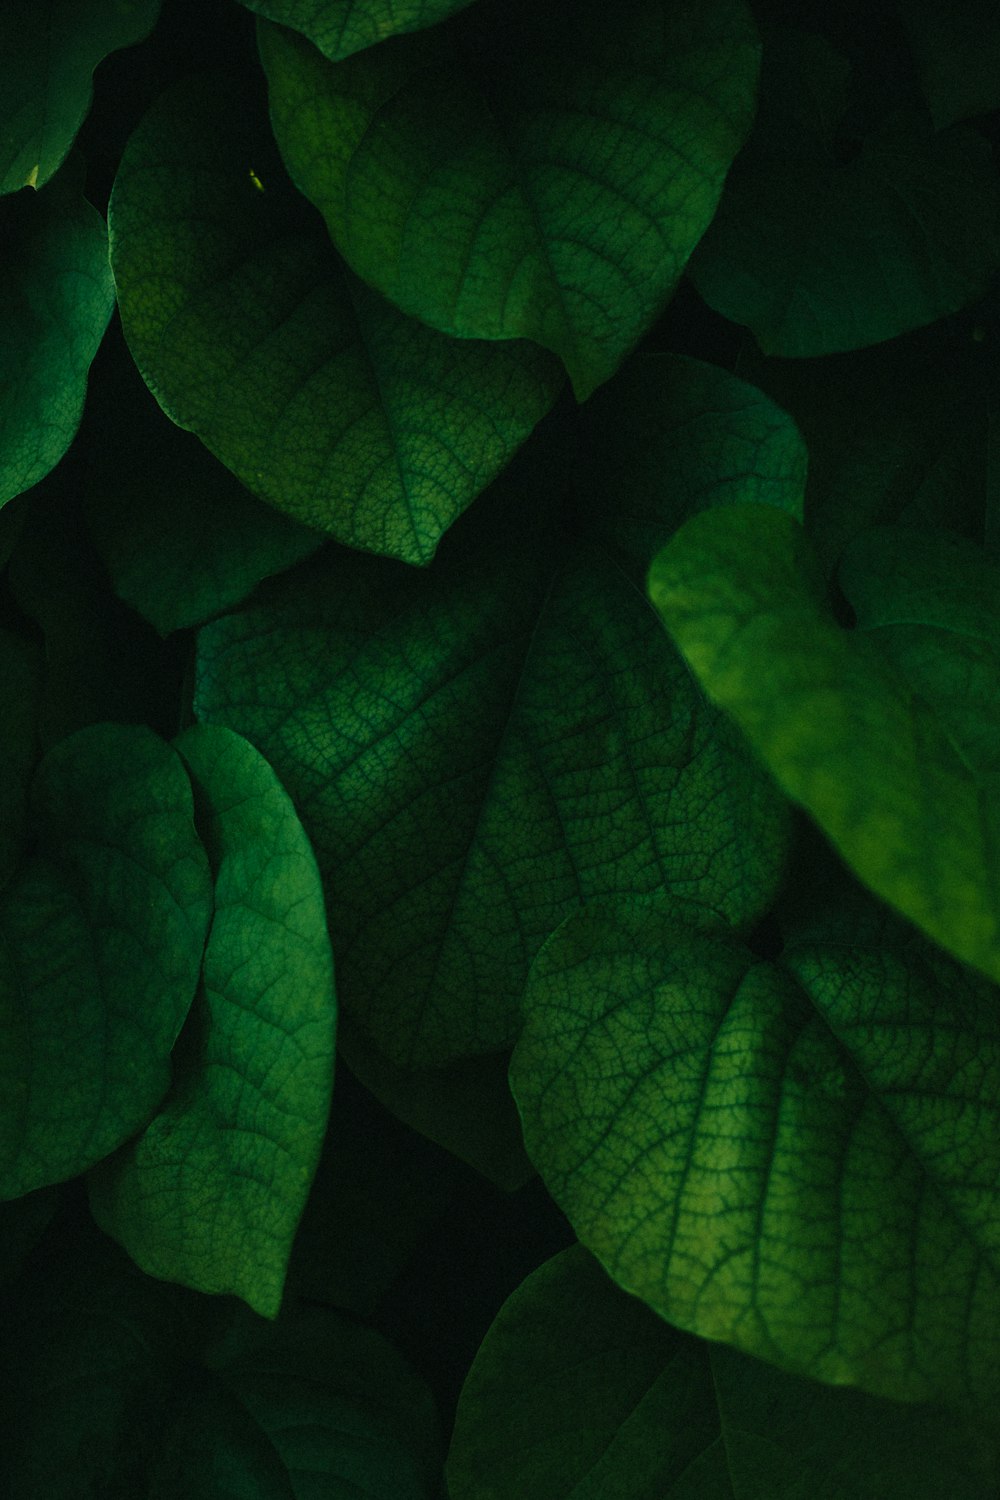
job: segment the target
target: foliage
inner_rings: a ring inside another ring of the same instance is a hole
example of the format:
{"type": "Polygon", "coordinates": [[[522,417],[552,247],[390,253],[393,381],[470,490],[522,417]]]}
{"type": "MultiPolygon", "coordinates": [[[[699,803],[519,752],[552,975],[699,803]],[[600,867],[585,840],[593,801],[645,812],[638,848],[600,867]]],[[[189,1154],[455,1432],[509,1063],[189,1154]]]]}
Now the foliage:
{"type": "Polygon", "coordinates": [[[350,1494],[405,1500],[995,1500],[1000,1479],[1000,331],[1000,19],[979,0],[811,0],[579,0],[99,0],[15,3],[0,16],[0,248],[8,294],[0,382],[0,1340],[0,1493],[15,1500],[309,1500],[350,1494]]]}

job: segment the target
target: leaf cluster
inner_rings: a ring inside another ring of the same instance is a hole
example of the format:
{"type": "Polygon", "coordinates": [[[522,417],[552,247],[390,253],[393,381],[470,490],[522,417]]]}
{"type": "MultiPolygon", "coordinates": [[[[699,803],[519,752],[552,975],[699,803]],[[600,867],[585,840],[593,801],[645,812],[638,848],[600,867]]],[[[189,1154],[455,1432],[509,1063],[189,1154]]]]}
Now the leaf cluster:
{"type": "Polygon", "coordinates": [[[0,1015],[0,1493],[14,1500],[307,1500],[351,1494],[402,1500],[996,1500],[1000,1461],[1000,18],[980,0],[619,0],[5,0],[0,23],[0,1015]]]}

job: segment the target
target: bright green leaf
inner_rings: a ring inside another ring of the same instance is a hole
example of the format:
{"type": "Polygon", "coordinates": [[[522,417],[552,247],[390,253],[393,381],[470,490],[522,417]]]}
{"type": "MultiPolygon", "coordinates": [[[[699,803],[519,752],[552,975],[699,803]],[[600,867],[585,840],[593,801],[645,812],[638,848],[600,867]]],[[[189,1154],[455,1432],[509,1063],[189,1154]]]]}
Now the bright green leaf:
{"type": "Polygon", "coordinates": [[[210,870],[195,830],[190,785],[175,753],[146,728],[100,724],[59,743],[40,764],[30,791],[30,826],[35,847],[0,895],[0,1010],[3,1038],[0,1054],[0,1194],[7,1199],[78,1174],[111,1152],[150,1118],[169,1086],[171,1051],[194,996],[211,907],[210,870]]]}
{"type": "Polygon", "coordinates": [[[319,879],[312,853],[292,806],[270,768],[250,746],[225,729],[196,726],[178,738],[177,747],[190,770],[203,833],[215,871],[215,910],[203,963],[202,990],[179,1044],[171,1093],[143,1133],[90,1177],[90,1204],[101,1227],[116,1237],[147,1272],[209,1293],[236,1293],[267,1318],[277,1315],[291,1245],[317,1164],[327,1123],[333,1076],[335,1013],[332,966],[319,879]]]}
{"type": "MultiPolygon", "coordinates": [[[[581,902],[629,890],[637,901],[667,889],[749,926],[765,911],[781,875],[787,836],[787,806],[736,735],[704,701],[634,582],[626,532],[616,550],[613,497],[596,533],[563,531],[558,512],[559,455],[549,471],[518,466],[467,519],[426,575],[331,550],[266,585],[248,606],[200,631],[194,705],[197,718],[228,724],[261,748],[294,798],[324,874],[341,999],[352,1021],[391,1062],[406,1069],[439,1068],[461,1058],[503,1051],[517,1035],[519,999],[530,962],[552,928],[581,902]]],[[[726,481],[725,448],[717,471],[707,448],[702,458],[705,487],[726,481]]]]}
{"type": "Polygon", "coordinates": [[[334,64],[294,32],[258,24],[275,134],[292,179],[323,213],[331,236],[355,272],[405,311],[461,339],[533,339],[562,358],[581,401],[610,376],[662,310],[716,208],[727,171],[747,132],[754,108],[759,46],[752,20],[741,0],[709,0],[682,8],[667,0],[629,0],[612,11],[597,0],[574,5],[569,27],[559,8],[481,2],[446,24],[334,64]]]}
{"type": "Polygon", "coordinates": [[[122,160],[109,208],[113,265],[125,335],[140,371],[169,417],[194,433],[252,492],[292,517],[355,547],[426,564],[446,529],[505,465],[554,401],[562,379],[556,360],[528,344],[457,343],[404,316],[352,276],[331,247],[320,220],[288,185],[249,100],[221,79],[182,81],[160,98],[131,139],[122,160]]]}
{"type": "Polygon", "coordinates": [[[852,1500],[991,1500],[998,1475],[996,1445],[981,1439],[964,1421],[937,1408],[908,1406],[800,1380],[714,1344],[701,1342],[670,1327],[618,1288],[581,1246],[573,1246],[543,1264],[504,1303],[476,1355],[461,1393],[447,1466],[450,1500],[646,1500],[852,1500]]]}
{"type": "Polygon", "coordinates": [[[90,107],[93,70],[107,54],[140,41],[151,29],[161,8],[158,0],[43,0],[5,0],[0,10],[0,193],[11,193],[23,187],[41,188],[62,164],[90,107]]]}
{"type": "Polygon", "coordinates": [[[248,8],[258,14],[304,34],[330,59],[338,60],[376,44],[395,34],[414,31],[433,25],[470,4],[472,0],[338,0],[337,0],[242,0],[248,8]]]}
{"type": "Polygon", "coordinates": [[[7,309],[0,355],[0,505],[38,482],[60,461],[77,431],[84,403],[88,371],[114,307],[114,290],[108,262],[107,232],[103,219],[81,195],[82,163],[72,160],[42,194],[26,192],[0,201],[0,261],[7,309]]]}
{"type": "Polygon", "coordinates": [[[649,584],[652,601],[710,699],[731,714],[785,792],[808,811],[865,883],[951,952],[1000,981],[1000,907],[997,902],[997,809],[989,779],[971,772],[934,710],[862,633],[840,630],[826,604],[816,564],[800,525],[776,509],[743,505],[709,512],[689,519],[654,562],[649,584]]]}
{"type": "Polygon", "coordinates": [[[525,1027],[511,1061],[511,1082],[523,1119],[528,1153],[579,1236],[619,1284],[673,1324],[799,1374],[897,1399],[992,1402],[1000,1390],[1000,1223],[995,1186],[1000,1167],[1000,1036],[995,987],[952,963],[946,986],[915,952],[820,937],[787,949],[780,964],[760,960],[714,920],[663,906],[642,911],[624,902],[587,908],[566,921],[538,955],[524,1000],[525,1027]]]}
{"type": "Polygon", "coordinates": [[[988,141],[962,126],[938,134],[917,110],[889,113],[859,141],[839,136],[845,109],[844,80],[836,64],[848,66],[817,38],[789,32],[777,34],[766,49],[758,124],[727,185],[715,219],[691,261],[689,272],[701,296],[720,314],[750,327],[765,354],[788,356],[813,356],[866,347],[922,326],[977,301],[1000,266],[1000,191],[988,141]]]}

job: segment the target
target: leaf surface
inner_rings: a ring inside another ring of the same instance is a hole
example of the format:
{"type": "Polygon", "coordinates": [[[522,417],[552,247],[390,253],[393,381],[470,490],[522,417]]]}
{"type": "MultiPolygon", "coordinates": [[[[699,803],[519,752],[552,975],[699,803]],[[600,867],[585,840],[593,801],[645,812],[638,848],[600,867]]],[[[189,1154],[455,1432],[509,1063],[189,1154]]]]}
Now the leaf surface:
{"type": "Polygon", "coordinates": [[[160,11],[160,0],[88,0],[83,6],[75,0],[4,0],[0,20],[0,193],[12,193],[24,187],[41,188],[61,166],[89,109],[94,69],[109,53],[142,40],[152,28],[160,11]]]}
{"type": "Polygon", "coordinates": [[[0,505],[37,483],[60,461],[76,433],[83,409],[88,371],[111,315],[115,300],[104,220],[81,195],[83,180],[82,162],[72,160],[42,194],[26,192],[0,200],[0,261],[5,287],[5,334],[0,350],[0,505]]]}
{"type": "Polygon", "coordinates": [[[194,824],[190,786],[175,753],[146,728],[100,724],[59,743],[38,766],[30,791],[29,828],[34,846],[0,896],[0,1013],[2,1017],[0,1140],[3,1197],[10,1198],[77,1175],[119,1146],[152,1115],[170,1083],[169,1057],[195,993],[211,907],[210,873],[194,824]]]}
{"type": "Polygon", "coordinates": [[[461,339],[533,339],[562,358],[581,402],[608,378],[662,310],[716,208],[725,176],[753,117],[759,48],[754,25],[741,0],[711,0],[683,9],[665,0],[629,0],[613,16],[596,0],[574,5],[571,23],[537,5],[478,4],[444,25],[333,63],[297,34],[260,22],[259,35],[275,135],[293,181],[322,211],[332,238],[356,273],[405,311],[461,339]]]}
{"type": "MultiPolygon", "coordinates": [[[[580,902],[629,890],[637,900],[665,889],[716,909],[737,925],[757,921],[775,891],[786,847],[787,813],[783,800],[696,689],[633,580],[645,561],[629,557],[627,532],[614,548],[615,498],[611,496],[596,533],[571,509],[559,520],[564,453],[557,447],[511,471],[424,576],[331,551],[266,586],[245,609],[205,626],[199,637],[194,711],[201,720],[226,723],[257,745],[275,767],[298,807],[323,870],[342,1001],[352,1021],[395,1066],[419,1070],[506,1049],[516,1037],[518,1003],[528,967],[545,936],[580,902]]],[[[707,489],[727,482],[726,453],[708,446],[709,421],[686,456],[707,489]]]]}
{"type": "Polygon", "coordinates": [[[958,957],[1000,981],[1000,923],[997,814],[992,775],[976,775],[961,756],[938,714],[861,631],[842,631],[829,611],[815,560],[800,525],[770,507],[745,506],[722,509],[689,519],[652,564],[649,586],[653,603],[711,700],[731,714],[785,792],[808,811],[865,883],[958,957]]]}
{"type": "Polygon", "coordinates": [[[177,1051],[173,1085],[159,1112],[139,1137],[89,1178],[91,1208],[102,1228],[117,1238],[145,1271],[206,1292],[238,1294],[266,1318],[277,1315],[291,1246],[323,1144],[332,1089],[335,1016],[332,963],[314,857],[289,800],[270,768],[250,746],[225,729],[196,726],[178,738],[177,748],[190,769],[215,875],[215,909],[203,964],[202,990],[177,1051]]]}
{"type": "Polygon", "coordinates": [[[644,912],[623,902],[587,908],[564,922],[534,964],[524,1003],[525,1027],[511,1061],[511,1083],[523,1118],[527,1151],[580,1238],[618,1283],[675,1325],[811,1378],[901,1400],[975,1401],[986,1411],[1000,1389],[1000,1224],[995,1189],[1000,1163],[1000,1040],[995,987],[951,962],[946,982],[914,952],[819,935],[786,948],[780,963],[759,960],[716,921],[662,905],[644,912]]]}
{"type": "Polygon", "coordinates": [[[241,0],[255,13],[303,34],[324,54],[332,60],[342,59],[397,34],[418,30],[437,23],[470,4],[473,0],[241,0]]]}
{"type": "Polygon", "coordinates": [[[450,1500],[635,1500],[656,1494],[666,1500],[792,1500],[936,1500],[945,1493],[967,1500],[988,1500],[997,1474],[996,1446],[977,1437],[963,1419],[933,1407],[911,1407],[795,1378],[716,1344],[699,1341],[669,1326],[616,1286],[579,1244],[551,1258],[530,1275],[503,1305],[477,1353],[462,1390],[447,1465],[450,1500]]]}
{"type": "Polygon", "coordinates": [[[920,327],[977,301],[1000,265],[1000,192],[987,141],[963,126],[936,133],[918,110],[898,109],[858,131],[847,112],[849,64],[819,38],[789,31],[777,34],[767,49],[757,126],[723,194],[718,213],[691,261],[690,274],[701,296],[723,316],[750,327],[765,354],[787,357],[815,356],[862,348],[920,327]]]}
{"type": "Polygon", "coordinates": [[[555,399],[562,379],[556,360],[528,344],[457,343],[405,316],[354,277],[333,250],[320,221],[287,183],[252,99],[220,80],[184,79],[159,99],[128,143],[109,206],[112,260],[125,336],[140,371],[169,418],[194,433],[253,493],[295,519],[352,546],[424,565],[446,529],[510,459],[555,399]]]}

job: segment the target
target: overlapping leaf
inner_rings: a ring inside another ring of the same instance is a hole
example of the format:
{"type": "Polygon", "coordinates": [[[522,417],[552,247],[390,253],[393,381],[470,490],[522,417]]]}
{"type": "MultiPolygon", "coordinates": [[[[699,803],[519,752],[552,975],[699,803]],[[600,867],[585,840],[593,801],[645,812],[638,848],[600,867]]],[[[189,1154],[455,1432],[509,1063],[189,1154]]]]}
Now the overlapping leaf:
{"type": "Polygon", "coordinates": [[[749,128],[754,106],[759,47],[751,17],[740,0],[705,0],[696,7],[679,7],[668,0],[628,0],[613,12],[597,0],[574,5],[569,27],[562,10],[491,0],[472,7],[445,24],[333,64],[297,34],[261,22],[259,33],[275,134],[292,179],[321,210],[335,243],[358,275],[407,312],[459,338],[533,339],[562,358],[580,401],[608,379],[664,306],[715,211],[727,171],[749,128]]]}
{"type": "Polygon", "coordinates": [[[945,979],[911,947],[898,949],[820,932],[787,947],[780,963],[759,960],[715,920],[689,907],[641,910],[622,902],[571,916],[546,944],[533,968],[524,1004],[525,1028],[511,1060],[511,1082],[524,1122],[527,1150],[579,1236],[620,1285],[675,1325],[803,1375],[897,1399],[977,1402],[986,1411],[1000,1389],[1000,1222],[995,1187],[1000,1165],[1000,1032],[995,987],[951,962],[945,979]]]}
{"type": "Polygon", "coordinates": [[[1000,191],[987,140],[963,126],[937,133],[919,111],[902,109],[884,117],[856,142],[849,128],[841,130],[847,107],[850,64],[819,38],[789,31],[768,42],[757,127],[728,184],[717,214],[691,262],[690,273],[702,297],[723,316],[749,326],[766,354],[809,357],[865,347],[928,324],[979,299],[1000,266],[1000,191]]]}
{"type": "Polygon", "coordinates": [[[0,355],[0,505],[37,483],[60,461],[77,431],[83,409],[88,371],[112,313],[114,293],[107,251],[107,232],[103,219],[82,196],[83,164],[72,160],[42,194],[27,192],[0,200],[0,263],[5,289],[6,317],[0,355]]]}
{"type": "Polygon", "coordinates": [[[152,1116],[170,1082],[170,1053],[194,997],[211,907],[209,866],[194,826],[190,783],[176,754],[146,728],[99,724],[59,743],[40,764],[30,791],[32,850],[0,894],[2,1047],[0,1051],[0,1194],[8,1198],[75,1176],[115,1149],[152,1116]]]}
{"type": "Polygon", "coordinates": [[[426,564],[447,528],[510,459],[554,400],[562,379],[556,360],[529,344],[457,343],[405,316],[354,277],[333,250],[320,221],[287,184],[253,100],[221,80],[185,80],[162,96],[133,136],[124,154],[109,208],[113,265],[125,335],[137,365],[168,416],[195,434],[254,493],[288,515],[358,548],[426,564]]]}
{"type": "MultiPolygon", "coordinates": [[[[571,510],[565,530],[554,507],[564,458],[557,449],[550,468],[517,467],[448,543],[427,576],[331,551],[264,587],[246,608],[208,625],[200,632],[194,711],[203,720],[228,724],[260,747],[289,789],[316,849],[324,877],[342,1000],[352,1020],[393,1063],[412,1070],[503,1050],[516,1036],[518,1003],[528,966],[545,936],[582,901],[630,890],[636,900],[666,889],[703,902],[737,925],[753,924],[766,908],[780,878],[787,834],[785,803],[724,722],[707,707],[637,588],[628,522],[619,535],[615,495],[589,530],[571,510]]],[[[677,469],[732,494],[731,447],[710,438],[734,428],[726,410],[714,426],[707,412],[687,449],[678,434],[677,469]]],[[[759,457],[788,461],[778,443],[759,457]]],[[[720,391],[741,384],[716,371],[720,391]]]]}
{"type": "Polygon", "coordinates": [[[83,6],[76,0],[5,0],[0,10],[0,194],[26,187],[39,188],[51,178],[65,158],[91,103],[93,69],[108,53],[141,40],[152,27],[160,10],[160,0],[88,0],[83,6]]]}
{"type": "Polygon", "coordinates": [[[342,59],[397,34],[418,30],[436,23],[470,4],[472,0],[338,0],[243,0],[249,9],[266,18],[302,33],[331,60],[342,59]]]}
{"type": "Polygon", "coordinates": [[[333,1071],[335,1017],[331,958],[318,872],[295,812],[272,771],[249,745],[224,729],[196,726],[181,736],[176,745],[191,771],[215,873],[215,909],[203,963],[202,992],[181,1041],[171,1093],[143,1133],[90,1177],[90,1201],[96,1217],[147,1272],[210,1292],[235,1292],[266,1317],[277,1314],[294,1232],[303,1210],[326,1130],[333,1071]]]}
{"type": "Polygon", "coordinates": [[[864,882],[955,955],[1000,981],[1000,926],[997,807],[990,778],[971,770],[935,710],[862,633],[840,630],[827,606],[815,562],[800,526],[770,507],[728,507],[689,519],[655,561],[650,576],[650,596],[709,697],[732,715],[783,789],[809,812],[864,882]]]}
{"type": "Polygon", "coordinates": [[[635,1500],[655,1494],[666,1500],[798,1500],[936,1500],[944,1493],[962,1500],[990,1500],[998,1473],[996,1445],[981,1442],[963,1419],[934,1408],[905,1406],[853,1392],[832,1390],[782,1373],[714,1343],[702,1343],[665,1324],[635,1299],[623,1294],[579,1245],[545,1262],[508,1298],[483,1341],[462,1390],[447,1466],[450,1500],[635,1500]]]}
{"type": "Polygon", "coordinates": [[[274,1325],[234,1317],[231,1309],[141,1274],[107,1237],[64,1223],[53,1232],[21,1295],[0,1309],[12,1362],[2,1371],[4,1407],[10,1421],[0,1453],[0,1483],[8,1500],[75,1500],[82,1495],[138,1495],[154,1500],[218,1500],[222,1495],[259,1500],[305,1500],[312,1494],[363,1494],[373,1500],[431,1500],[440,1470],[439,1435],[431,1394],[386,1339],[329,1308],[291,1313],[274,1325]]]}

